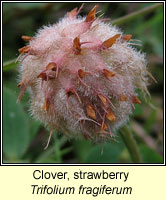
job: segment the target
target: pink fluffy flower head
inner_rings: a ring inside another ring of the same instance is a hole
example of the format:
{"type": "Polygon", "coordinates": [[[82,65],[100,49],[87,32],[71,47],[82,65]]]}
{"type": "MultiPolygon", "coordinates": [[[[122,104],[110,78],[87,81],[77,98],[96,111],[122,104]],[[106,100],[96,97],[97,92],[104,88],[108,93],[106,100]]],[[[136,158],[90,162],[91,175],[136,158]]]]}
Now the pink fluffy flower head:
{"type": "Polygon", "coordinates": [[[31,106],[31,114],[41,121],[52,131],[57,131],[63,133],[69,137],[79,138],[83,136],[87,139],[90,139],[95,142],[101,142],[110,139],[118,128],[128,121],[129,117],[133,110],[135,104],[140,104],[141,102],[137,96],[136,89],[138,88],[147,93],[147,75],[146,62],[143,54],[134,49],[130,43],[131,39],[131,35],[125,35],[117,28],[101,19],[96,17],[96,12],[97,6],[95,6],[85,18],[77,17],[81,9],[77,8],[66,14],[66,16],[57,23],[49,26],[44,26],[34,37],[22,36],[23,39],[29,43],[18,51],[23,55],[20,61],[20,75],[21,79],[18,85],[21,89],[19,100],[27,88],[30,88],[31,106]]]}

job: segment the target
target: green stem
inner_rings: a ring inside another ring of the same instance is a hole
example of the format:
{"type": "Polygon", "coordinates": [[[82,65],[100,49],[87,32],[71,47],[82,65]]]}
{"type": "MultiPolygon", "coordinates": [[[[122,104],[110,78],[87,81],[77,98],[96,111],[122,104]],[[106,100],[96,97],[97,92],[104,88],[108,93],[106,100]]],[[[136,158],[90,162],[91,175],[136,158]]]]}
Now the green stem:
{"type": "Polygon", "coordinates": [[[120,133],[123,140],[130,154],[131,158],[134,163],[143,163],[143,161],[140,154],[138,147],[131,131],[129,128],[130,127],[124,126],[120,129],[120,133]]]}
{"type": "Polygon", "coordinates": [[[3,72],[11,70],[16,69],[16,68],[18,64],[18,62],[16,62],[16,59],[12,59],[14,60],[7,61],[3,63],[3,72]]]}
{"type": "Polygon", "coordinates": [[[112,21],[112,24],[114,24],[118,25],[123,24],[136,18],[140,15],[142,15],[142,16],[147,14],[162,6],[164,4],[162,3],[157,3],[153,5],[152,6],[146,7],[140,10],[134,12],[123,17],[121,17],[112,21]]]}

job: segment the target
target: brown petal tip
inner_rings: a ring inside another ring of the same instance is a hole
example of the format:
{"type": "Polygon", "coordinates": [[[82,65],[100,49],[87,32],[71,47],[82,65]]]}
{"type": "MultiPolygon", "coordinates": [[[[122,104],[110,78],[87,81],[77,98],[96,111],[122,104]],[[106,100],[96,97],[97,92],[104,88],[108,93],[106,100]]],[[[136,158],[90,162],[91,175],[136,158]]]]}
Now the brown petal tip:
{"type": "Polygon", "coordinates": [[[98,7],[98,5],[95,5],[89,13],[85,20],[85,22],[90,22],[94,20],[96,16],[96,10],[98,7]]]}
{"type": "Polygon", "coordinates": [[[116,119],[116,118],[114,114],[110,109],[109,112],[106,114],[106,118],[111,121],[115,121],[116,119]]]}
{"type": "Polygon", "coordinates": [[[21,38],[26,42],[28,42],[32,40],[34,38],[30,36],[24,36],[24,34],[21,38]]]}
{"type": "Polygon", "coordinates": [[[106,69],[103,69],[103,72],[107,79],[108,77],[108,79],[115,76],[115,73],[110,71],[106,69]]]}
{"type": "Polygon", "coordinates": [[[28,53],[30,49],[30,46],[25,46],[21,48],[18,50],[20,53],[28,53]]]}
{"type": "Polygon", "coordinates": [[[82,9],[84,5],[83,3],[79,9],[78,8],[74,8],[74,9],[67,13],[67,17],[73,17],[77,16],[82,9]]]}
{"type": "Polygon", "coordinates": [[[120,94],[119,100],[122,101],[127,101],[128,99],[128,97],[127,96],[122,94],[121,96],[120,94]]]}
{"type": "Polygon", "coordinates": [[[129,41],[131,39],[132,35],[130,34],[128,35],[122,35],[121,39],[122,38],[124,40],[129,41]]]}
{"type": "Polygon", "coordinates": [[[73,49],[76,55],[77,55],[81,53],[81,45],[79,37],[76,37],[73,41],[73,49]]]}
{"type": "Polygon", "coordinates": [[[52,62],[50,63],[46,66],[46,70],[49,70],[56,71],[56,63],[52,62]]]}
{"type": "Polygon", "coordinates": [[[103,46],[107,48],[111,47],[116,41],[120,36],[122,34],[116,34],[116,35],[103,42],[103,46]]]}
{"type": "Polygon", "coordinates": [[[95,111],[91,105],[89,103],[86,107],[86,109],[88,116],[96,120],[96,116],[95,111]]]}
{"type": "Polygon", "coordinates": [[[136,104],[141,104],[141,103],[140,99],[136,96],[133,96],[132,99],[133,103],[136,104]]]}
{"type": "Polygon", "coordinates": [[[25,83],[21,82],[17,85],[18,88],[19,86],[19,88],[23,86],[24,84],[25,83]]]}
{"type": "Polygon", "coordinates": [[[86,72],[81,69],[79,69],[78,72],[78,76],[82,79],[86,74],[86,72]]]}
{"type": "Polygon", "coordinates": [[[67,17],[75,17],[76,16],[78,12],[78,8],[74,8],[74,9],[67,13],[67,17]]]}
{"type": "Polygon", "coordinates": [[[73,89],[69,89],[66,93],[66,94],[68,98],[72,95],[75,94],[74,90],[73,89]]]}
{"type": "Polygon", "coordinates": [[[45,72],[41,72],[37,77],[37,78],[41,78],[46,81],[47,79],[46,73],[45,72]]]}
{"type": "Polygon", "coordinates": [[[98,96],[104,105],[106,106],[107,101],[105,97],[104,96],[99,94],[98,96]]]}
{"type": "Polygon", "coordinates": [[[101,127],[101,131],[105,131],[107,129],[107,125],[104,123],[101,127]]]}
{"type": "Polygon", "coordinates": [[[48,100],[49,99],[45,99],[44,103],[42,107],[42,108],[44,111],[48,111],[50,104],[48,100]]]}

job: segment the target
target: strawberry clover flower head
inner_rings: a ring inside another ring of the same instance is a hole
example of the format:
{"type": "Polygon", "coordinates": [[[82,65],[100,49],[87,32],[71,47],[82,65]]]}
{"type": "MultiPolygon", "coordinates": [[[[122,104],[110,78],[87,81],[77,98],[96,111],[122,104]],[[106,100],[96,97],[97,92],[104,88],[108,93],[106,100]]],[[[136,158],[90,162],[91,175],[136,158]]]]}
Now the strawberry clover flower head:
{"type": "Polygon", "coordinates": [[[95,6],[85,18],[77,17],[81,9],[75,9],[65,15],[66,16],[57,23],[49,26],[45,26],[39,30],[35,37],[21,36],[29,44],[18,51],[21,53],[20,66],[20,83],[17,85],[22,89],[18,98],[20,99],[27,88],[30,88],[31,106],[31,111],[32,115],[41,121],[52,131],[57,131],[63,133],[69,137],[79,138],[83,136],[95,142],[101,142],[110,139],[119,127],[127,122],[134,109],[134,104],[140,104],[141,102],[137,96],[136,89],[138,88],[147,93],[148,93],[146,85],[148,80],[147,75],[146,61],[143,54],[139,52],[132,47],[132,43],[131,35],[125,35],[116,27],[106,22],[102,19],[96,17],[96,12],[97,6],[95,6]]]}

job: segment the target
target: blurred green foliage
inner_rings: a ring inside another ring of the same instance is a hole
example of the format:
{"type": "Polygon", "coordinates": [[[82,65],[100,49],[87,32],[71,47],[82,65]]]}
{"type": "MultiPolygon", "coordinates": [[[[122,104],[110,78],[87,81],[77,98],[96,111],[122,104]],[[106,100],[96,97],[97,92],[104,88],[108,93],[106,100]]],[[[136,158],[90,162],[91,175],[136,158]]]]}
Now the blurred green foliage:
{"type": "MultiPolygon", "coordinates": [[[[44,25],[55,23],[69,11],[76,7],[80,7],[82,3],[3,3],[3,94],[3,162],[6,163],[132,163],[130,156],[119,134],[115,138],[115,140],[105,144],[94,144],[88,141],[84,140],[79,141],[73,140],[68,141],[62,134],[54,133],[51,143],[48,149],[44,150],[48,136],[48,130],[39,122],[31,118],[29,111],[29,102],[28,93],[25,94],[21,103],[17,103],[17,98],[20,90],[17,88],[18,78],[17,63],[12,62],[18,55],[18,49],[25,45],[21,38],[22,35],[26,35],[33,36],[38,28],[44,25]]],[[[151,98],[141,104],[136,106],[133,116],[131,118],[130,126],[133,131],[134,135],[139,147],[142,156],[145,163],[162,163],[163,149],[163,8],[161,7],[146,15],[141,15],[135,19],[119,25],[125,34],[132,34],[134,39],[140,39],[142,46],[136,47],[141,51],[146,52],[148,62],[149,70],[158,82],[156,85],[152,80],[149,87],[151,98]]],[[[99,3],[99,9],[104,13],[106,18],[113,20],[154,4],[155,3],[99,3]]],[[[92,3],[85,3],[84,8],[81,13],[81,15],[87,14],[91,8],[96,4],[92,3]]]]}

